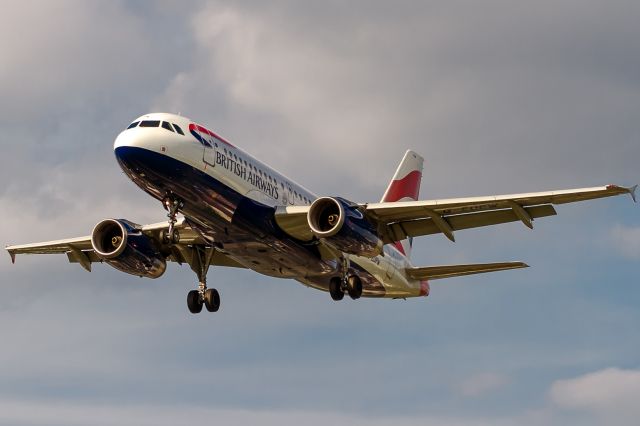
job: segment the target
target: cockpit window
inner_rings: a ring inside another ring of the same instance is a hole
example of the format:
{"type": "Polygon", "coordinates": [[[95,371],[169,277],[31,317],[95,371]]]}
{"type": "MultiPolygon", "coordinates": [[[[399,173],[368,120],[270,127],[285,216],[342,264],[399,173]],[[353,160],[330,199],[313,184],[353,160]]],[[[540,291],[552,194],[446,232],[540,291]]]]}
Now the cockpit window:
{"type": "Polygon", "coordinates": [[[175,131],[172,128],[170,123],[163,120],[162,125],[163,128],[172,132],[175,131]]]}
{"type": "Polygon", "coordinates": [[[173,123],[173,126],[177,132],[178,133],[181,135],[185,135],[184,134],[182,130],[177,124],[173,123]]]}
{"type": "Polygon", "coordinates": [[[160,121],[156,120],[144,120],[146,121],[141,121],[139,126],[142,127],[159,127],[160,125],[160,121]]]}
{"type": "Polygon", "coordinates": [[[139,123],[139,121],[136,121],[132,123],[126,128],[129,129],[136,127],[139,123]]]}

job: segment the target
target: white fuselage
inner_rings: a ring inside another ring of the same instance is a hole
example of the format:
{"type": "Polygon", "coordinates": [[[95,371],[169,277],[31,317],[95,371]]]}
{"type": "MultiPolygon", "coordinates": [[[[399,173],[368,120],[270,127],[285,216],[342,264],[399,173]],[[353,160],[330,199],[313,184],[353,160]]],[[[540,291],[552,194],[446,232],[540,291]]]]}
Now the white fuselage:
{"type": "MultiPolygon", "coordinates": [[[[182,116],[162,113],[141,116],[133,122],[168,122],[173,126],[135,127],[122,131],[113,144],[119,161],[129,177],[140,187],[160,201],[169,191],[188,201],[183,214],[193,227],[210,241],[220,242],[220,250],[244,266],[268,275],[294,279],[318,289],[327,290],[328,280],[342,267],[336,260],[322,260],[307,243],[294,240],[277,229],[272,229],[268,217],[268,212],[282,206],[298,206],[309,205],[317,198],[315,194],[207,129],[182,116]],[[260,226],[262,215],[267,226],[260,226]]],[[[383,254],[372,258],[345,255],[357,269],[358,273],[370,277],[365,283],[363,296],[404,298],[428,294],[428,283],[408,279],[404,271],[411,266],[409,260],[392,245],[384,245],[383,254]]]]}

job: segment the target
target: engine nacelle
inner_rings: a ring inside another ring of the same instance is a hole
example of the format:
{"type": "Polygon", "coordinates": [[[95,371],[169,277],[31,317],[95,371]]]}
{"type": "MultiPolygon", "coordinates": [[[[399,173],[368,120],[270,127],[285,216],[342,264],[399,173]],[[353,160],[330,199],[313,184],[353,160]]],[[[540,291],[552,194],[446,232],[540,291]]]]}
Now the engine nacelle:
{"type": "Polygon", "coordinates": [[[166,258],[161,254],[153,240],[145,235],[128,221],[121,219],[107,219],[100,222],[94,227],[91,238],[91,243],[94,251],[98,257],[111,266],[126,273],[143,277],[154,278],[160,277],[166,270],[166,258]]]}
{"type": "Polygon", "coordinates": [[[312,233],[318,238],[323,239],[333,247],[345,253],[368,257],[373,257],[382,253],[383,242],[379,237],[374,226],[367,220],[354,204],[342,198],[323,197],[315,200],[310,207],[307,218],[312,233]]]}

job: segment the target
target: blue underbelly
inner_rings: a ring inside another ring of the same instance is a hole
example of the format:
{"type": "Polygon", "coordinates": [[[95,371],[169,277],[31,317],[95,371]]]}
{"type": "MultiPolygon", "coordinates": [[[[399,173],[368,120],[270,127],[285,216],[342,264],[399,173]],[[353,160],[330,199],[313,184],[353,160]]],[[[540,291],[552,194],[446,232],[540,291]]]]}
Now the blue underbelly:
{"type": "MultiPolygon", "coordinates": [[[[339,264],[335,261],[322,261],[316,243],[308,243],[294,239],[280,229],[274,219],[275,209],[244,196],[206,173],[171,157],[142,148],[121,146],[115,149],[116,158],[125,174],[138,186],[153,197],[161,201],[169,194],[174,194],[184,202],[181,212],[191,227],[245,267],[267,275],[298,279],[306,284],[326,290],[330,278],[338,274],[339,264]]],[[[384,294],[384,288],[375,278],[354,264],[355,270],[363,281],[366,295],[379,296],[384,294]]]]}

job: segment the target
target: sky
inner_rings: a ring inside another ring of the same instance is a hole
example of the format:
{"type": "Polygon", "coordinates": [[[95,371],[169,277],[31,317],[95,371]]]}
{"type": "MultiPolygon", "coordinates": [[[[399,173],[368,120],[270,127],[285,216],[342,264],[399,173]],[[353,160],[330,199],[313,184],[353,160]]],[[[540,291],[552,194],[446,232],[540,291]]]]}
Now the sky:
{"type": "MultiPolygon", "coordinates": [[[[122,217],[141,224],[165,220],[164,209],[123,176],[112,153],[114,139],[136,116],[155,111],[179,113],[203,124],[320,195],[339,195],[355,201],[378,201],[406,148],[425,156],[421,198],[428,199],[640,183],[640,2],[540,0],[535,2],[485,1],[316,2],[0,1],[0,147],[0,244],[7,245],[85,235],[103,218],[122,217]]],[[[474,425],[637,424],[640,393],[640,209],[626,196],[557,207],[558,216],[537,220],[533,231],[515,224],[458,232],[455,244],[440,235],[415,239],[412,261],[417,265],[523,260],[529,269],[435,281],[428,299],[334,301],[325,293],[244,270],[212,268],[207,278],[222,294],[222,309],[216,314],[190,315],[185,294],[197,285],[191,269],[171,264],[162,279],[148,280],[123,274],[105,265],[96,265],[90,274],[61,256],[25,256],[0,262],[0,425],[166,425],[218,421],[224,424],[474,425]]]]}

